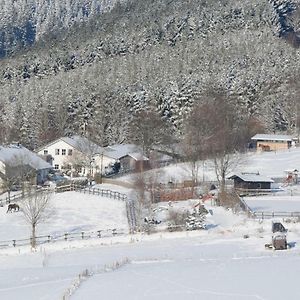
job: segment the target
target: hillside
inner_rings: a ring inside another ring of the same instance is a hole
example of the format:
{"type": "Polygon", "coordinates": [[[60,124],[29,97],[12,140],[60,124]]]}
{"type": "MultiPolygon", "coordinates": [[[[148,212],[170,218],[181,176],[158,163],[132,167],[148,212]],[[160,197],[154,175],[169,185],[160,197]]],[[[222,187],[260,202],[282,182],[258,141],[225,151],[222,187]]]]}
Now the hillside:
{"type": "MultiPolygon", "coordinates": [[[[41,11],[34,9],[34,13],[28,13],[20,7],[14,9],[24,15],[16,14],[15,19],[2,17],[4,32],[11,29],[10,22],[22,28],[29,22],[34,25],[34,33],[22,35],[15,51],[8,51],[0,66],[0,112],[1,130],[0,137],[1,141],[18,140],[32,149],[58,136],[88,130],[100,144],[129,141],[129,124],[137,111],[151,108],[157,111],[167,126],[171,126],[175,136],[180,136],[185,118],[195,103],[200,102],[218,88],[233,105],[238,117],[259,120],[267,131],[293,131],[297,124],[298,106],[297,97],[299,90],[297,83],[300,69],[298,42],[298,1],[252,0],[204,1],[155,0],[147,1],[130,0],[126,1],[78,1],[68,10],[64,9],[68,2],[64,2],[57,8],[58,2],[47,1],[48,5],[41,11]],[[47,12],[44,19],[51,25],[44,27],[36,20],[42,16],[42,11],[47,12]],[[85,18],[81,18],[83,3],[89,3],[85,18]],[[107,5],[103,10],[91,8],[91,3],[97,6],[100,2],[107,5]],[[74,11],[74,16],[70,18],[69,11],[74,11]]],[[[38,3],[33,0],[24,5],[38,3]]],[[[9,16],[7,9],[2,12],[9,16]]]]}

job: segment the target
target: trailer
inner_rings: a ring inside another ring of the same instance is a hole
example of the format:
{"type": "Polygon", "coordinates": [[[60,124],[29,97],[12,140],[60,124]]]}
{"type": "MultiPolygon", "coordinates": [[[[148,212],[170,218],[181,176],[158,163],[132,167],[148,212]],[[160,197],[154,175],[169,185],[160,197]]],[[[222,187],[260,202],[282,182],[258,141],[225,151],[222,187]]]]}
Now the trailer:
{"type": "Polygon", "coordinates": [[[273,236],[272,234],[272,239],[271,243],[267,244],[265,244],[265,248],[267,249],[280,250],[285,250],[288,248],[287,237],[287,229],[279,222],[273,222],[272,225],[272,230],[273,236]]]}

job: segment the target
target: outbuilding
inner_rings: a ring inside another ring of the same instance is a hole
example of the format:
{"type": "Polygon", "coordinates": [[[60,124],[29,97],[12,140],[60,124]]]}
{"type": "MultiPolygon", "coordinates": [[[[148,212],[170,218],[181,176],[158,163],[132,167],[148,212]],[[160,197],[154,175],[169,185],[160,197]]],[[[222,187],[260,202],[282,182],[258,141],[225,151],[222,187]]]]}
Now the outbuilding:
{"type": "Polygon", "coordinates": [[[289,149],[292,145],[293,140],[292,136],[288,135],[284,135],[264,134],[256,134],[256,135],[251,138],[251,139],[255,144],[255,148],[259,151],[271,151],[284,150],[289,149]]]}
{"type": "Polygon", "coordinates": [[[258,173],[239,173],[235,174],[228,178],[234,180],[234,187],[235,189],[248,190],[271,190],[271,186],[274,181],[270,178],[261,175],[257,172],[258,173]]]}

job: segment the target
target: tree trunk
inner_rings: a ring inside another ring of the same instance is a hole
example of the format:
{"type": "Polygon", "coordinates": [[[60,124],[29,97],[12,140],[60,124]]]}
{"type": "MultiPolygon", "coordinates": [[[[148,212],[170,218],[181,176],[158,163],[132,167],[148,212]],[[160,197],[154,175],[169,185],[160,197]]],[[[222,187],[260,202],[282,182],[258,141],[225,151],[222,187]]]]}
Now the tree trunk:
{"type": "Polygon", "coordinates": [[[32,233],[31,242],[31,246],[32,248],[36,248],[36,224],[32,224],[32,233]]]}

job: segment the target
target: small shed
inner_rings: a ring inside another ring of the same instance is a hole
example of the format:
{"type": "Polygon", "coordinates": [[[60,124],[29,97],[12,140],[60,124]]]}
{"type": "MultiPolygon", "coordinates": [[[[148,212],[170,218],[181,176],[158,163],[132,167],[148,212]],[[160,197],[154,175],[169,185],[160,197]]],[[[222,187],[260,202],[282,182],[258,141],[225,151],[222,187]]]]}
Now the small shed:
{"type": "Polygon", "coordinates": [[[258,173],[237,173],[228,178],[234,180],[234,188],[236,189],[251,190],[270,190],[271,188],[271,184],[275,182],[270,178],[263,176],[258,173]]]}
{"type": "Polygon", "coordinates": [[[150,164],[149,159],[140,153],[128,153],[128,154],[120,158],[121,169],[124,170],[130,170],[137,171],[146,170],[150,168],[150,164]]]}

